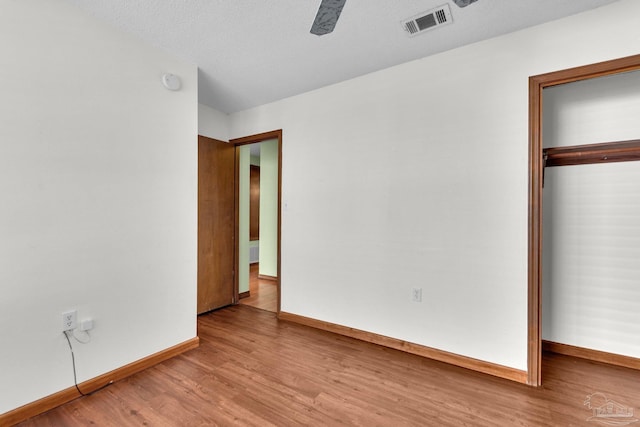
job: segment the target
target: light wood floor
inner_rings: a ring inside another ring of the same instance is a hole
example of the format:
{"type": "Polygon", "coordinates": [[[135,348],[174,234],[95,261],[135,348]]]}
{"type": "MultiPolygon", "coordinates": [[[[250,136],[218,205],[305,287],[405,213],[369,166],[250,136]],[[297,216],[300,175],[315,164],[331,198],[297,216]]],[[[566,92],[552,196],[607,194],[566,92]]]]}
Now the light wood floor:
{"type": "Polygon", "coordinates": [[[250,289],[250,297],[240,299],[240,304],[246,305],[273,312],[277,312],[277,283],[272,280],[259,279],[259,264],[255,263],[250,265],[250,273],[249,277],[250,289]]]}
{"type": "Polygon", "coordinates": [[[610,399],[640,412],[640,372],[555,354],[545,355],[543,363],[544,387],[534,388],[296,324],[278,321],[273,313],[239,304],[204,315],[198,318],[200,347],[112,385],[88,397],[81,398],[21,424],[25,426],[198,426],[221,425],[285,426],[293,425],[430,426],[595,426],[602,424],[586,420],[593,414],[583,403],[593,392],[602,392],[610,399]]]}

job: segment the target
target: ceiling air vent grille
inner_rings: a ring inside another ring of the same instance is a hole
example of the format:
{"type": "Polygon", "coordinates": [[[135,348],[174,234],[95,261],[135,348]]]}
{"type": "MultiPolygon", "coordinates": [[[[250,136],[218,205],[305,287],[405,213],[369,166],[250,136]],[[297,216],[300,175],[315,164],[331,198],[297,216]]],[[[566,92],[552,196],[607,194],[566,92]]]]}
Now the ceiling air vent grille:
{"type": "Polygon", "coordinates": [[[414,36],[424,32],[441,26],[450,24],[453,22],[448,4],[433,9],[416,15],[402,22],[403,29],[408,32],[409,36],[414,36]]]}

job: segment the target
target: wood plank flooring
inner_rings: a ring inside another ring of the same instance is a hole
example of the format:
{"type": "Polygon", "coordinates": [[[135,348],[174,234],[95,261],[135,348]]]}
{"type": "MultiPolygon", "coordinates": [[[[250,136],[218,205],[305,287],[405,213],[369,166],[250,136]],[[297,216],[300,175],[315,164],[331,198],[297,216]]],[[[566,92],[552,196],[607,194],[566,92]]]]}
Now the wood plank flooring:
{"type": "MultiPolygon", "coordinates": [[[[594,413],[584,404],[586,397],[597,391],[619,404],[640,412],[640,371],[617,367],[556,354],[546,354],[543,363],[543,388],[534,388],[300,325],[277,320],[274,313],[238,304],[201,316],[198,321],[201,346],[84,398],[79,399],[25,422],[20,426],[198,426],[221,425],[280,426],[300,425],[423,426],[589,426],[603,425],[588,420],[594,413]]],[[[601,398],[596,394],[592,399],[594,404],[601,398]]]]}
{"type": "Polygon", "coordinates": [[[246,305],[273,312],[277,312],[277,283],[272,280],[259,279],[259,263],[250,264],[249,285],[250,283],[250,296],[240,300],[240,304],[246,305]]]}

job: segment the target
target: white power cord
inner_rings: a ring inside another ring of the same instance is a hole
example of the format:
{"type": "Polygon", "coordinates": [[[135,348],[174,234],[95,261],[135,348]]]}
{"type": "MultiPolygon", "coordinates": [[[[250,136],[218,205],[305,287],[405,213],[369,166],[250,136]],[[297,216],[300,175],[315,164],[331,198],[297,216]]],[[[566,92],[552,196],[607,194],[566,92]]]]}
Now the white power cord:
{"type": "Polygon", "coordinates": [[[72,333],[73,336],[76,341],[82,344],[86,344],[90,342],[91,340],[91,336],[88,331],[79,331],[82,334],[80,338],[76,333],[77,332],[78,332],[78,329],[74,329],[72,333]]]}

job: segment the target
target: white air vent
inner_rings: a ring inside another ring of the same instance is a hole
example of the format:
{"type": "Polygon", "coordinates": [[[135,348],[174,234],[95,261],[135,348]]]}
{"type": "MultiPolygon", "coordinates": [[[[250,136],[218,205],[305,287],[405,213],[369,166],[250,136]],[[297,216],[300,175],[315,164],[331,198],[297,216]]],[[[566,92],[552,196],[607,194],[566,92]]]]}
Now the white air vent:
{"type": "Polygon", "coordinates": [[[249,248],[249,263],[251,264],[259,262],[259,246],[253,246],[249,248]]]}
{"type": "Polygon", "coordinates": [[[450,24],[453,22],[449,6],[450,5],[446,4],[414,16],[402,22],[403,29],[408,32],[409,36],[414,36],[441,26],[450,24]]]}

